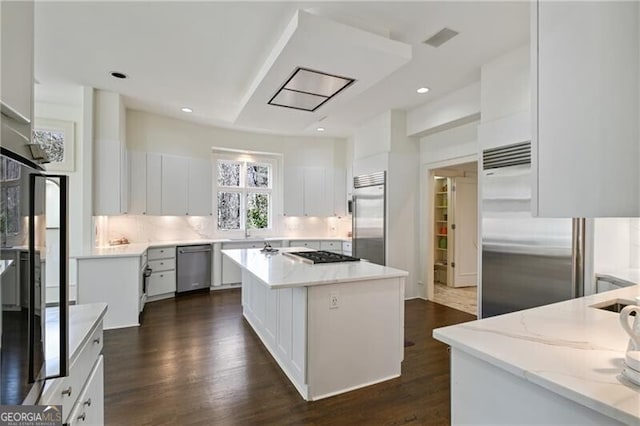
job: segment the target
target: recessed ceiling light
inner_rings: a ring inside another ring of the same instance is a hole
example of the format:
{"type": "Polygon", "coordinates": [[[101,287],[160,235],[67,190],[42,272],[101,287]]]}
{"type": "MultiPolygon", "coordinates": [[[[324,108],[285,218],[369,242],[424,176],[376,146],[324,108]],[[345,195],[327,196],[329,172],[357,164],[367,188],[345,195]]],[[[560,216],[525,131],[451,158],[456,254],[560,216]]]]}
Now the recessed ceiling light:
{"type": "Polygon", "coordinates": [[[182,109],[181,107],[181,111],[187,113],[192,113],[193,111],[192,109],[187,107],[183,107],[182,109]]]}
{"type": "Polygon", "coordinates": [[[417,89],[417,93],[422,94],[427,93],[430,89],[426,87],[422,87],[417,89]]]}
{"type": "Polygon", "coordinates": [[[110,73],[111,75],[112,76],[119,79],[126,79],[127,77],[127,75],[123,73],[115,71],[114,71],[110,73]]]}
{"type": "Polygon", "coordinates": [[[319,132],[324,132],[325,130],[326,129],[322,127],[318,127],[316,130],[319,132]]]}

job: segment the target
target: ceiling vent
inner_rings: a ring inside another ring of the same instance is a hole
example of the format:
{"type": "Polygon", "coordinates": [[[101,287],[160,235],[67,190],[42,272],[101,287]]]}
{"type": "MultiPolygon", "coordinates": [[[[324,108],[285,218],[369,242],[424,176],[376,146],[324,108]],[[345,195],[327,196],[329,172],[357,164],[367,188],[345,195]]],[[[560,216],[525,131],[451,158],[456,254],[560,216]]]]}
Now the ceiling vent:
{"type": "Polygon", "coordinates": [[[454,37],[460,33],[456,31],[446,27],[441,30],[423,42],[424,43],[431,46],[436,48],[439,47],[446,42],[450,40],[454,37]]]}
{"type": "Polygon", "coordinates": [[[298,67],[270,100],[267,104],[283,107],[312,112],[316,110],[333,97],[353,83],[355,79],[333,75],[304,68],[298,67]]]}

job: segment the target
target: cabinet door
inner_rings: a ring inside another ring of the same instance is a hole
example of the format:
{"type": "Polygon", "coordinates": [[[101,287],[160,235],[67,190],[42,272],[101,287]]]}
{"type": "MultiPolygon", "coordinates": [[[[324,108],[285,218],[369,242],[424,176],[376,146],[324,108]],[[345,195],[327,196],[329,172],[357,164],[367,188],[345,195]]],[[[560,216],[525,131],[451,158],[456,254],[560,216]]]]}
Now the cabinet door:
{"type": "Polygon", "coordinates": [[[333,169],[333,204],[334,208],[333,215],[335,216],[342,217],[346,216],[346,207],[347,199],[346,190],[347,186],[346,177],[346,169],[333,169]]]}
{"type": "Polygon", "coordinates": [[[188,170],[189,162],[187,158],[181,157],[168,156],[162,155],[162,193],[161,202],[163,215],[186,215],[188,212],[188,170]]]}
{"type": "Polygon", "coordinates": [[[284,194],[283,212],[284,216],[302,216],[304,213],[304,198],[303,193],[304,189],[303,180],[303,169],[300,167],[285,167],[283,175],[284,180],[283,184],[284,194]]]}
{"type": "Polygon", "coordinates": [[[149,298],[150,297],[163,294],[172,293],[176,291],[176,277],[174,271],[165,271],[163,272],[152,273],[148,280],[147,294],[149,298]]]}
{"type": "Polygon", "coordinates": [[[129,168],[128,149],[124,143],[120,143],[120,208],[120,212],[124,214],[128,213],[129,203],[129,168]]]}
{"type": "Polygon", "coordinates": [[[145,152],[130,151],[129,156],[129,174],[130,178],[129,209],[129,214],[146,214],[147,164],[147,160],[145,152]]]}
{"type": "Polygon", "coordinates": [[[213,214],[212,195],[212,167],[211,162],[207,160],[189,159],[188,176],[188,215],[209,216],[213,214]]]}
{"type": "Polygon", "coordinates": [[[325,169],[318,167],[308,167],[304,169],[304,216],[327,216],[327,210],[325,200],[325,169]]]}
{"type": "Polygon", "coordinates": [[[121,144],[119,141],[113,141],[101,140],[95,144],[95,150],[94,197],[94,215],[118,215],[122,213],[121,206],[121,171],[120,163],[122,159],[121,144]]]}
{"type": "Polygon", "coordinates": [[[533,113],[534,131],[532,148],[534,179],[534,196],[533,213],[545,217],[557,217],[640,216],[640,193],[638,126],[638,46],[638,2],[552,2],[540,1],[532,7],[532,49],[533,113]]]}
{"type": "Polygon", "coordinates": [[[1,20],[0,30],[1,34],[1,70],[0,74],[2,91],[1,96],[2,102],[29,121],[32,116],[32,104],[34,83],[33,79],[34,47],[34,2],[4,2],[0,2],[1,20]]]}
{"type": "Polygon", "coordinates": [[[146,153],[146,212],[150,215],[162,215],[162,157],[160,154],[150,153],[146,153]]]}

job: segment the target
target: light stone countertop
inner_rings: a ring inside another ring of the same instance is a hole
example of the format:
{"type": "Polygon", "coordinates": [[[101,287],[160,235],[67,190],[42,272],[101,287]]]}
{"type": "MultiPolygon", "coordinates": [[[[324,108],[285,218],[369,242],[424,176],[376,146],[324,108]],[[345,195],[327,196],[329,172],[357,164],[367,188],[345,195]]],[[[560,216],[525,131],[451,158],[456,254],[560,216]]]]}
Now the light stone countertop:
{"type": "Polygon", "coordinates": [[[634,298],[640,295],[640,285],[630,287],[485,319],[433,330],[434,338],[521,378],[626,424],[640,424],[640,387],[631,383],[621,376],[626,348],[629,338],[620,326],[617,313],[591,307],[617,298],[633,303],[634,298]]]}
{"type": "MultiPolygon", "coordinates": [[[[70,363],[76,358],[80,349],[83,345],[90,337],[89,333],[94,326],[103,318],[107,310],[107,303],[93,303],[69,306],[69,357],[70,363]]],[[[59,317],[59,312],[58,308],[46,308],[46,329],[45,333],[46,345],[46,351],[45,356],[47,363],[47,374],[56,374],[59,370],[59,331],[58,327],[59,317]]]]}
{"type": "Polygon", "coordinates": [[[299,287],[378,279],[395,278],[408,276],[408,272],[363,261],[320,264],[309,264],[282,254],[286,251],[311,251],[303,247],[278,248],[278,253],[269,254],[261,253],[259,249],[240,249],[222,250],[222,253],[270,287],[275,288],[299,287]]]}
{"type": "Polygon", "coordinates": [[[295,241],[306,240],[329,241],[343,241],[350,242],[352,240],[338,237],[267,237],[261,238],[255,237],[251,237],[247,239],[208,239],[186,240],[160,241],[156,241],[144,243],[134,243],[122,245],[95,247],[80,254],[81,255],[70,256],[70,258],[77,259],[86,259],[108,257],[134,257],[141,256],[147,248],[172,246],[223,243],[227,242],[238,243],[273,241],[295,241]]]}

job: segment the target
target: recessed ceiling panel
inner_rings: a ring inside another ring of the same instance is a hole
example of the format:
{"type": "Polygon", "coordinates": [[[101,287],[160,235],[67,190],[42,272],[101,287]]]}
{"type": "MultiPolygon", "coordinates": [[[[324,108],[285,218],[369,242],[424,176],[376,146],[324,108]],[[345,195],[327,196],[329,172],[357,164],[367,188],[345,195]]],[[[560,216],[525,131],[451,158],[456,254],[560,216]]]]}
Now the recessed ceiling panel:
{"type": "Polygon", "coordinates": [[[286,89],[282,89],[269,103],[272,105],[297,109],[308,111],[313,111],[329,98],[324,96],[319,96],[312,94],[294,91],[286,89]]]}
{"type": "Polygon", "coordinates": [[[330,97],[334,95],[355,80],[349,78],[341,77],[302,68],[298,68],[292,77],[284,87],[288,89],[330,97]]]}

